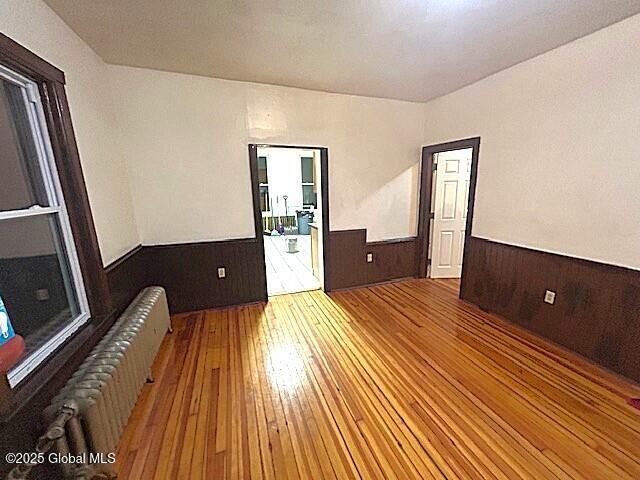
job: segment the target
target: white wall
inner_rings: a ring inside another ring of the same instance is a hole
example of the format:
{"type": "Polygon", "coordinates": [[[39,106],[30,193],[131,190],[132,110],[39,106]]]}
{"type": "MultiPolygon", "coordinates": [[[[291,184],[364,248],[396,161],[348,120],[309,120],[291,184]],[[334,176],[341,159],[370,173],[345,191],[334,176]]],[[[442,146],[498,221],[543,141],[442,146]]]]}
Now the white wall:
{"type": "Polygon", "coordinates": [[[247,144],[252,143],[287,144],[329,147],[331,230],[367,227],[370,240],[376,240],[414,235],[416,231],[418,161],[420,154],[424,117],[422,104],[332,94],[110,65],[109,73],[116,95],[121,131],[120,142],[130,164],[137,221],[143,244],[156,244],[249,237],[254,235],[247,144]]]}
{"type": "Polygon", "coordinates": [[[429,102],[424,106],[426,117],[424,144],[430,144],[481,135],[480,157],[473,230],[473,235],[497,241],[640,269],[640,15],[638,15],[485,79],[461,90],[429,102]]]}
{"type": "Polygon", "coordinates": [[[133,212],[133,208],[126,165],[114,137],[114,119],[110,88],[106,74],[107,68],[100,58],[47,6],[39,0],[5,0],[0,2],[0,31],[64,71],[66,75],[67,84],[66,88],[83,170],[103,260],[106,265],[139,243],[133,212]]]}
{"type": "Polygon", "coordinates": [[[0,30],[66,72],[68,97],[103,259],[107,264],[141,241],[148,244],[249,237],[253,235],[247,143],[263,143],[329,146],[331,229],[367,228],[370,241],[416,234],[419,145],[481,135],[482,142],[473,234],[499,241],[640,268],[640,194],[640,143],[637,136],[640,131],[640,15],[631,18],[424,105],[412,103],[342,95],[106,65],[40,0],[9,0],[0,3],[0,30]]]}

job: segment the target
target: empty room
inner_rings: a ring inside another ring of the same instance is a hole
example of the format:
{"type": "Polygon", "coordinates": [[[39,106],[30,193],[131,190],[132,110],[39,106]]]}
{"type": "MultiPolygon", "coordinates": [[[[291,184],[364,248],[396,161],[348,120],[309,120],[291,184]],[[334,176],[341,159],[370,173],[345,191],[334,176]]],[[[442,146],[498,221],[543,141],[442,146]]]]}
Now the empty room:
{"type": "Polygon", "coordinates": [[[382,1],[200,0],[0,0],[0,477],[9,480],[126,480],[223,479],[638,480],[640,471],[640,0],[386,0],[382,1]]]}

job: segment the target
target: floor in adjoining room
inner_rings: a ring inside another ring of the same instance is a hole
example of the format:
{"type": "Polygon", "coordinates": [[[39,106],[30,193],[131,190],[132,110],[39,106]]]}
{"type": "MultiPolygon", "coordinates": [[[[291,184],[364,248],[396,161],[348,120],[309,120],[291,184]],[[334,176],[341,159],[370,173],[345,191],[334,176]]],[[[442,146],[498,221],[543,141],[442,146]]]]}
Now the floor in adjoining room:
{"type": "Polygon", "coordinates": [[[288,235],[284,236],[264,236],[268,296],[320,289],[320,281],[313,275],[311,261],[311,250],[310,235],[288,235]],[[288,253],[287,239],[297,239],[297,253],[288,253]]]}
{"type": "Polygon", "coordinates": [[[156,384],[146,386],[126,429],[117,458],[119,479],[352,479],[533,479],[632,480],[640,478],[640,412],[627,405],[628,397],[640,397],[640,388],[457,298],[457,281],[424,279],[327,294],[317,291],[273,297],[267,305],[254,305],[173,316],[175,332],[166,338],[154,367],[156,384]]]}

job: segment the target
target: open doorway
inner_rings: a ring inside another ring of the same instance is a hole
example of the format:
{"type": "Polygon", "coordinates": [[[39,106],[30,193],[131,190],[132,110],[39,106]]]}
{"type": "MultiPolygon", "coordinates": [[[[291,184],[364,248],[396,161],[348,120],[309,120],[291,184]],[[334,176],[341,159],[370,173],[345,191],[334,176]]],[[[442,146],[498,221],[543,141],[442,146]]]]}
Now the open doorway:
{"type": "Polygon", "coordinates": [[[250,146],[250,153],[254,151],[255,172],[253,176],[254,196],[257,189],[258,202],[254,204],[257,232],[263,246],[267,296],[327,288],[325,277],[326,240],[328,227],[328,214],[326,166],[327,152],[324,148],[265,145],[250,146]]]}
{"type": "Polygon", "coordinates": [[[420,260],[420,276],[443,280],[453,288],[459,289],[464,270],[464,260],[467,242],[471,233],[480,138],[472,138],[464,140],[423,147],[420,199],[419,236],[421,249],[420,260]]]}

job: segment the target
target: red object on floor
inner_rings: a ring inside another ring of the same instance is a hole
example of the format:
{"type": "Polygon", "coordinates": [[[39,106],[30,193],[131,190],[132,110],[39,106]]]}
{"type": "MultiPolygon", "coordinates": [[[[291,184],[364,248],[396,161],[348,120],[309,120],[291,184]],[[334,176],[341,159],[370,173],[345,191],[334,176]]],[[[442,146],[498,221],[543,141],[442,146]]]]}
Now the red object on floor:
{"type": "Polygon", "coordinates": [[[629,399],[628,403],[635,408],[640,410],[640,398],[631,398],[633,399],[629,399]]]}
{"type": "Polygon", "coordinates": [[[0,373],[5,373],[13,366],[22,355],[25,348],[25,344],[23,338],[16,334],[12,339],[0,347],[0,373]]]}

